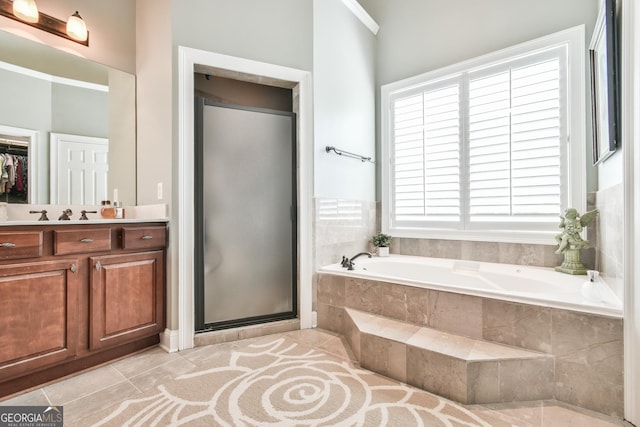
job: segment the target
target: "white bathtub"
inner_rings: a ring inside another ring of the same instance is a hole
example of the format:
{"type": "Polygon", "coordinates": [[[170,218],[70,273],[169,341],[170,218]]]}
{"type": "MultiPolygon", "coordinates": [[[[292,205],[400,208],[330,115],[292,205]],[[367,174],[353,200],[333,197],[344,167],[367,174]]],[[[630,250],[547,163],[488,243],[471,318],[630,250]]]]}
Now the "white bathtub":
{"type": "Polygon", "coordinates": [[[584,298],[581,292],[581,286],[587,279],[585,275],[575,276],[566,274],[547,268],[423,257],[396,255],[386,257],[361,257],[354,261],[354,270],[350,271],[338,264],[321,267],[320,272],[427,288],[437,290],[571,310],[622,318],[622,304],[606,284],[599,278],[598,288],[602,297],[601,301],[595,302],[584,298]]]}

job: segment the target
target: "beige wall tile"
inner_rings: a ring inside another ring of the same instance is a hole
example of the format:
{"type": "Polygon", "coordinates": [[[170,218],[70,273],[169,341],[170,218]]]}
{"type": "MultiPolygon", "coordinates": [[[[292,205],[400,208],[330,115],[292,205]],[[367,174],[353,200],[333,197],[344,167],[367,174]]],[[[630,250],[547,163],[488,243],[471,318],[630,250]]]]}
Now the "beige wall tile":
{"type": "Polygon", "coordinates": [[[318,309],[317,313],[318,321],[318,326],[319,328],[338,333],[342,333],[343,327],[344,309],[341,307],[337,307],[325,304],[318,304],[318,309]]]}
{"type": "Polygon", "coordinates": [[[559,357],[569,356],[582,350],[589,349],[596,345],[622,340],[622,320],[603,316],[585,314],[563,310],[552,310],[552,352],[559,357]]]}
{"type": "Polygon", "coordinates": [[[498,259],[500,263],[505,263],[510,264],[521,265],[540,266],[544,265],[544,245],[512,243],[499,243],[498,248],[499,252],[498,259]]]}
{"type": "Polygon", "coordinates": [[[430,239],[396,238],[392,243],[391,252],[404,255],[421,256],[439,258],[458,259],[489,262],[549,267],[553,267],[562,263],[562,256],[554,253],[556,246],[554,241],[547,245],[533,244],[505,243],[462,241],[430,239]]]}
{"type": "Polygon", "coordinates": [[[349,315],[345,312],[343,324],[343,333],[345,337],[347,342],[350,346],[357,361],[361,360],[361,348],[360,331],[353,321],[349,315]]]}
{"type": "Polygon", "coordinates": [[[474,338],[482,338],[482,299],[478,297],[447,292],[437,291],[430,290],[428,296],[428,326],[448,332],[455,333],[474,338]]]}
{"type": "Polygon", "coordinates": [[[407,321],[407,307],[406,286],[400,286],[396,284],[385,283],[381,283],[382,301],[382,310],[381,314],[384,316],[402,321],[407,321]]]}
{"type": "Polygon", "coordinates": [[[622,417],[623,413],[624,392],[622,383],[613,381],[604,375],[596,371],[597,367],[582,363],[573,362],[565,359],[558,359],[556,363],[556,373],[555,396],[558,400],[589,409],[608,415],[622,417]]]}
{"type": "Polygon", "coordinates": [[[623,355],[622,320],[602,316],[588,315],[561,310],[553,312],[552,342],[554,352],[557,356],[555,394],[557,399],[610,415],[623,416],[623,355]]]}
{"type": "Polygon", "coordinates": [[[491,299],[483,299],[482,315],[483,319],[483,328],[482,335],[484,339],[547,353],[551,353],[551,309],[548,308],[491,299]]]}
{"type": "Polygon", "coordinates": [[[467,403],[466,363],[460,360],[414,347],[409,345],[407,349],[407,383],[422,389],[462,403],[467,403]]]}
{"type": "Polygon", "coordinates": [[[360,349],[361,353],[360,362],[361,366],[372,371],[406,383],[406,344],[372,335],[361,333],[360,340],[361,345],[360,349]]]}
{"type": "Polygon", "coordinates": [[[351,308],[375,314],[382,314],[382,284],[374,281],[351,278],[347,278],[345,281],[345,306],[351,308]]]}
{"type": "Polygon", "coordinates": [[[500,258],[500,244],[493,242],[462,241],[461,259],[486,262],[499,262],[500,258]]]}
{"type": "Polygon", "coordinates": [[[328,304],[336,306],[344,306],[345,300],[345,277],[331,274],[318,274],[318,295],[317,299],[318,303],[328,304]]]}
{"type": "Polygon", "coordinates": [[[425,288],[420,288],[407,286],[405,291],[407,302],[407,311],[406,320],[411,323],[426,326],[429,320],[429,307],[428,302],[429,294],[429,290],[425,288]]]}
{"type": "Polygon", "coordinates": [[[489,403],[501,401],[500,386],[499,362],[472,362],[467,364],[467,391],[469,398],[467,403],[489,403]]]}
{"type": "Polygon", "coordinates": [[[500,385],[501,401],[523,401],[549,399],[553,397],[554,387],[554,359],[551,357],[541,359],[532,359],[509,361],[501,361],[499,365],[500,369],[500,385]]]}

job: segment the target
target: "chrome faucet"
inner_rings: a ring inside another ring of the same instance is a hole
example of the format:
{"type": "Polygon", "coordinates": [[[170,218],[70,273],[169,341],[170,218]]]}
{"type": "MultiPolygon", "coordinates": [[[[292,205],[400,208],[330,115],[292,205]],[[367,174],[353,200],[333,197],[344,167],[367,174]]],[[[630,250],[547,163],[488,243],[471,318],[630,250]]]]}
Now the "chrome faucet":
{"type": "Polygon", "coordinates": [[[81,218],[80,216],[79,220],[88,220],[88,217],[85,215],[88,213],[97,213],[97,211],[90,211],[82,210],[81,213],[81,218]]]}
{"type": "Polygon", "coordinates": [[[369,257],[367,258],[372,258],[372,254],[368,252],[362,252],[357,254],[350,259],[347,258],[343,256],[343,259],[341,265],[349,270],[353,270],[355,265],[353,261],[359,257],[365,255],[369,257]]]}
{"type": "Polygon", "coordinates": [[[38,220],[39,221],[48,221],[49,219],[47,216],[47,210],[43,210],[39,211],[30,210],[29,213],[37,213],[41,214],[38,220]]]}
{"type": "Polygon", "coordinates": [[[70,216],[73,213],[71,209],[65,209],[58,219],[59,220],[69,220],[71,219],[70,216]]]}

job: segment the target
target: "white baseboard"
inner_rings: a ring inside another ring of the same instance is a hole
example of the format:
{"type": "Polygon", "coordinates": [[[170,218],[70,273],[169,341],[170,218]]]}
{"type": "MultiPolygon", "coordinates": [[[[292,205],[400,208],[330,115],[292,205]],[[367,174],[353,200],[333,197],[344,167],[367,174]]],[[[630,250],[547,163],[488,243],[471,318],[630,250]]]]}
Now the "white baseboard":
{"type": "Polygon", "coordinates": [[[160,341],[159,346],[164,350],[169,353],[177,352],[179,349],[178,343],[179,339],[179,330],[173,330],[165,329],[160,335],[160,341]]]}

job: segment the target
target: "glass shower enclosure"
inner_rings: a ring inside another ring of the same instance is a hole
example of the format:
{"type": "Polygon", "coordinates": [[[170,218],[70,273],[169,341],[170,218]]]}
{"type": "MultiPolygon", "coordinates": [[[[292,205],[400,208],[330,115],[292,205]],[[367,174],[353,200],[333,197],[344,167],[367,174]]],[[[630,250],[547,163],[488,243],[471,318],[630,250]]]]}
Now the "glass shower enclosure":
{"type": "Polygon", "coordinates": [[[217,103],[197,96],[195,106],[195,233],[196,331],[216,330],[297,317],[297,264],[296,122],[294,113],[217,103]]]}

